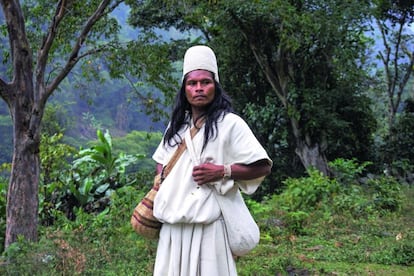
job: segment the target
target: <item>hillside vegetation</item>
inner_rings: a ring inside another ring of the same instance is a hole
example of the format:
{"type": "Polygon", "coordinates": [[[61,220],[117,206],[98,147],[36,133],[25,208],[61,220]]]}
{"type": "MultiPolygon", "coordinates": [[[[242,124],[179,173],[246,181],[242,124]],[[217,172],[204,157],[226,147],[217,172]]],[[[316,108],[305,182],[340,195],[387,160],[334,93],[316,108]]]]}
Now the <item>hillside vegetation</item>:
{"type": "MultiPolygon", "coordinates": [[[[262,230],[262,240],[258,247],[248,255],[237,260],[240,275],[410,275],[414,274],[413,262],[414,254],[412,212],[412,205],[406,200],[400,213],[368,218],[352,219],[345,215],[336,215],[328,219],[319,217],[318,212],[311,212],[302,226],[306,228],[306,233],[294,233],[295,221],[283,221],[281,215],[273,216],[280,212],[280,207],[268,202],[254,208],[262,230]],[[260,212],[267,209],[267,214],[260,212]]],[[[117,195],[111,209],[97,216],[89,215],[79,211],[77,220],[73,222],[63,219],[53,227],[42,229],[42,238],[38,244],[18,243],[8,249],[0,267],[0,272],[4,275],[150,275],[155,258],[156,242],[144,240],[133,233],[129,224],[129,215],[140,194],[133,190],[124,189],[122,193],[117,195]]],[[[412,196],[412,190],[403,190],[412,196]]]]}
{"type": "Polygon", "coordinates": [[[272,171],[255,194],[245,198],[261,229],[261,243],[248,255],[237,259],[239,275],[413,275],[414,245],[413,238],[414,130],[414,34],[411,28],[414,22],[414,4],[409,1],[248,1],[244,0],[224,1],[102,1],[80,1],[2,1],[0,55],[0,253],[0,275],[151,275],[157,242],[144,240],[132,231],[129,220],[134,207],[151,186],[155,163],[150,157],[161,140],[175,95],[180,90],[182,58],[187,48],[195,44],[208,44],[216,53],[220,71],[220,83],[231,98],[235,112],[245,119],[273,161],[272,171]]]}
{"type": "MultiPolygon", "coordinates": [[[[285,181],[285,189],[281,194],[270,196],[258,202],[246,197],[246,201],[261,229],[260,245],[247,255],[237,259],[239,275],[251,276],[284,275],[412,275],[414,271],[414,204],[412,200],[414,193],[413,187],[399,182],[387,175],[362,177],[361,172],[366,164],[359,164],[351,160],[337,160],[331,164],[342,175],[334,179],[327,178],[317,171],[311,171],[309,177],[289,178],[285,181]]],[[[4,253],[0,263],[0,274],[5,275],[151,275],[156,249],[156,241],[146,240],[134,233],[129,223],[131,213],[134,207],[151,185],[152,173],[128,174],[129,182],[124,182],[126,173],[119,173],[115,180],[125,185],[104,196],[73,206],[73,217],[69,219],[62,208],[57,207],[43,214],[43,224],[40,229],[41,234],[39,243],[29,243],[23,239],[9,247],[4,253]],[[109,199],[99,208],[90,208],[101,202],[103,198],[109,199]],[[45,217],[53,218],[53,223],[46,225],[45,217]]]]}

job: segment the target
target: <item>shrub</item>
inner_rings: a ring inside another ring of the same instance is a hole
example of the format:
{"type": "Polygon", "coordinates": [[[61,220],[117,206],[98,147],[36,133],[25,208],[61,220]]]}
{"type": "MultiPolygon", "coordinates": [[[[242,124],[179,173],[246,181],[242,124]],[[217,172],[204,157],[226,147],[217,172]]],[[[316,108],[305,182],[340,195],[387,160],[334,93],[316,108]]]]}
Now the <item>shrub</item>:
{"type": "Polygon", "coordinates": [[[106,209],[110,203],[110,197],[113,192],[122,187],[129,185],[136,185],[137,180],[146,179],[150,176],[147,171],[131,172],[126,169],[136,164],[145,157],[142,154],[128,155],[121,152],[115,155],[113,151],[112,138],[108,131],[104,133],[99,130],[97,132],[98,142],[89,148],[80,150],[75,156],[76,159],[67,165],[61,165],[62,161],[67,162],[64,147],[58,142],[63,137],[59,136],[56,140],[48,140],[49,149],[44,151],[42,156],[45,162],[44,166],[48,168],[47,164],[53,164],[55,159],[57,164],[61,164],[59,169],[55,165],[51,166],[52,170],[47,173],[43,173],[43,181],[40,191],[40,208],[41,220],[44,225],[50,225],[54,223],[56,210],[60,210],[69,218],[74,220],[77,212],[76,209],[81,208],[87,212],[92,213],[98,213],[106,209]],[[55,157],[53,153],[57,153],[55,157]]]}
{"type": "Polygon", "coordinates": [[[394,212],[400,210],[402,201],[400,190],[401,190],[401,185],[397,182],[395,178],[390,176],[382,176],[375,178],[369,179],[366,184],[370,191],[368,191],[372,198],[372,203],[376,210],[383,212],[390,211],[394,212]]]}
{"type": "Polygon", "coordinates": [[[371,162],[365,162],[361,164],[357,163],[356,159],[346,160],[348,159],[338,158],[331,162],[329,162],[329,166],[334,175],[335,179],[343,186],[346,185],[346,186],[358,184],[359,183],[359,179],[364,171],[366,167],[372,164],[371,162]]]}
{"type": "Polygon", "coordinates": [[[319,208],[323,205],[325,205],[332,201],[335,195],[339,192],[340,188],[338,182],[334,179],[330,179],[322,174],[321,172],[315,169],[309,169],[309,177],[293,178],[289,178],[284,181],[286,187],[285,191],[281,195],[281,199],[284,205],[283,206],[288,211],[298,211],[302,210],[309,211],[319,208]]]}

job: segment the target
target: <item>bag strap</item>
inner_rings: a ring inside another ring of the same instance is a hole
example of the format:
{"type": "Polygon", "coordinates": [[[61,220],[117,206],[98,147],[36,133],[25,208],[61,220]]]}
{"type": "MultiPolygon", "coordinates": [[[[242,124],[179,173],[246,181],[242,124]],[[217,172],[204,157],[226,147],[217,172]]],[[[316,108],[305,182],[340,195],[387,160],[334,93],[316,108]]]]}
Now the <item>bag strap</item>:
{"type": "Polygon", "coordinates": [[[187,149],[190,155],[190,157],[193,162],[193,163],[195,166],[200,165],[200,161],[197,157],[193,143],[191,139],[191,132],[187,131],[185,134],[185,138],[188,138],[186,139],[191,141],[187,142],[187,149]]]}
{"type": "MultiPolygon", "coordinates": [[[[183,153],[186,149],[187,146],[184,138],[182,141],[168,163],[163,168],[161,174],[161,182],[165,179],[183,153]]],[[[190,129],[191,139],[198,133],[199,129],[199,128],[195,127],[195,126],[190,129]]]]}

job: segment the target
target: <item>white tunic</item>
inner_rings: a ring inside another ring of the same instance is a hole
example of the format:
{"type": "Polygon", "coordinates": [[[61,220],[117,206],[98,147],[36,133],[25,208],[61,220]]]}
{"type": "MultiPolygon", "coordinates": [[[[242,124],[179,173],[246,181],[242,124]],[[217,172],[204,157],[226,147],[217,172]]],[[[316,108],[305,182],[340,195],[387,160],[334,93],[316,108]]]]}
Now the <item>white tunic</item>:
{"type": "MultiPolygon", "coordinates": [[[[235,182],[231,179],[200,186],[195,183],[192,177],[192,171],[194,164],[210,162],[216,164],[249,164],[262,159],[271,160],[246,123],[237,115],[229,113],[218,124],[217,137],[208,143],[206,147],[202,152],[202,147],[204,139],[204,128],[203,126],[193,139],[193,143],[198,160],[191,160],[188,150],[184,152],[162,184],[154,202],[154,216],[164,223],[160,234],[154,271],[154,275],[173,276],[214,275],[218,276],[237,275],[235,264],[228,243],[220,209],[212,190],[214,187],[219,193],[224,194],[236,184],[246,193],[250,194],[255,191],[265,177],[261,177],[253,180],[235,182]]],[[[177,147],[164,146],[162,141],[152,157],[156,162],[166,165],[177,147]]],[[[182,129],[179,134],[183,137],[186,129],[182,129]]]]}

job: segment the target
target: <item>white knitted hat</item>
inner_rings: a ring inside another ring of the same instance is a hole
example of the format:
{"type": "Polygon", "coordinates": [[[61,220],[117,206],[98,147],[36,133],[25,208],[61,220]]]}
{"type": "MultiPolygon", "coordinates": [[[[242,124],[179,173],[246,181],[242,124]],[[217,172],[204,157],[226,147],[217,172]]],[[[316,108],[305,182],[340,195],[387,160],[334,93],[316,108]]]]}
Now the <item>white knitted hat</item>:
{"type": "Polygon", "coordinates": [[[195,70],[206,70],[214,73],[214,77],[217,82],[219,82],[218,68],[217,64],[216,57],[212,49],[206,46],[202,45],[198,45],[189,48],[186,52],[184,56],[183,69],[183,74],[182,79],[184,79],[184,76],[188,73],[195,70]]]}

